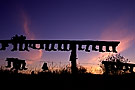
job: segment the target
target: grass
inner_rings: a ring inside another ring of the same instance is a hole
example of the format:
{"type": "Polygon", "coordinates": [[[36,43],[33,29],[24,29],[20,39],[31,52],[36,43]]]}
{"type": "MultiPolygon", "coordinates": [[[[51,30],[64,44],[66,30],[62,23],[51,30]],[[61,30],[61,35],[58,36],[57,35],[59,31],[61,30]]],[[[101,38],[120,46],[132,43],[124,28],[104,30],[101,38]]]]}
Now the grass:
{"type": "Polygon", "coordinates": [[[83,72],[86,70],[81,71],[76,75],[72,75],[68,70],[64,69],[63,69],[60,71],[56,71],[52,72],[52,71],[43,72],[39,72],[36,74],[28,74],[16,73],[12,71],[8,70],[5,70],[1,68],[0,71],[0,79],[2,83],[5,82],[6,82],[6,85],[10,85],[14,86],[18,85],[22,87],[22,86],[24,87],[29,85],[29,86],[34,87],[50,88],[61,88],[65,90],[64,88],[69,89],[67,90],[75,88],[76,89],[82,89],[86,88],[91,89],[91,88],[96,89],[107,89],[112,88],[110,89],[123,88],[134,88],[135,74],[131,74],[117,75],[98,75],[90,73],[83,72]],[[33,85],[30,85],[31,83],[33,85]]]}

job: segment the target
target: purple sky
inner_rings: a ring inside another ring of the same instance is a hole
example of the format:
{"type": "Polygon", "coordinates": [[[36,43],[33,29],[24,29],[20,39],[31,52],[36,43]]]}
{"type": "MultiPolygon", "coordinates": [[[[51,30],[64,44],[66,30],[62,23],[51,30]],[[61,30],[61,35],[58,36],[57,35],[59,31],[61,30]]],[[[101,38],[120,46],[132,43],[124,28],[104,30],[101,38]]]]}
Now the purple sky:
{"type": "MultiPolygon", "coordinates": [[[[132,61],[135,62],[135,56],[134,58],[135,50],[134,46],[135,22],[135,0],[1,0],[0,5],[0,39],[10,39],[13,35],[17,34],[22,35],[20,34],[26,35],[25,30],[23,30],[27,28],[29,31],[29,36],[30,36],[34,35],[35,39],[43,39],[41,40],[50,39],[58,39],[91,40],[119,40],[124,42],[121,47],[122,48],[123,48],[120,53],[127,58],[128,58],[132,61]],[[24,25],[27,21],[27,25],[24,29],[24,25]]],[[[40,60],[51,61],[57,62],[60,61],[68,62],[70,52],[47,52],[43,51],[43,54],[40,60]]],[[[83,52],[79,52],[78,54],[79,60],[77,61],[85,63],[89,63],[91,58],[98,56],[99,52],[93,52],[87,53],[83,52]]],[[[9,50],[5,51],[0,51],[0,59],[4,59],[7,57],[16,57],[26,59],[30,59],[32,58],[26,57],[18,52],[12,52],[9,50]]],[[[40,52],[32,51],[38,53],[40,52]]]]}

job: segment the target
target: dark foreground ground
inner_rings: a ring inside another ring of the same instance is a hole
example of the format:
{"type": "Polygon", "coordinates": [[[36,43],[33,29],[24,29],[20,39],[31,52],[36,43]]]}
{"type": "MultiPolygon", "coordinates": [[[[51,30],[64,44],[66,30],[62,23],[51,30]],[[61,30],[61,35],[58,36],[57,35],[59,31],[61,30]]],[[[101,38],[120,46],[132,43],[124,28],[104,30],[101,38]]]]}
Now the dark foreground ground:
{"type": "Polygon", "coordinates": [[[103,89],[110,90],[116,90],[118,89],[123,90],[121,89],[131,90],[129,89],[135,90],[135,74],[117,75],[95,75],[87,73],[88,74],[79,74],[75,75],[67,74],[61,74],[43,73],[30,75],[22,74],[18,74],[6,72],[0,72],[0,87],[9,88],[12,90],[17,88],[19,90],[28,89],[33,90],[31,89],[38,90],[61,90],[59,89],[66,90],[79,90],[77,89],[86,90],[105,90],[103,89]]]}

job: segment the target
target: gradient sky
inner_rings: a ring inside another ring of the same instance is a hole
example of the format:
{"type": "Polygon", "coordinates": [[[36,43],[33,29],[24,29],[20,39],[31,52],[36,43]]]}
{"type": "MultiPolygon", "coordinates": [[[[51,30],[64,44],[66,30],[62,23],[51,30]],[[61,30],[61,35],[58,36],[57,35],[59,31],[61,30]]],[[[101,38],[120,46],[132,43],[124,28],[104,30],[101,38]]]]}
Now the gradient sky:
{"type": "MultiPolygon", "coordinates": [[[[1,0],[0,3],[0,38],[1,40],[10,39],[13,35],[17,34],[22,35],[20,34],[26,35],[28,39],[43,39],[41,40],[50,39],[56,39],[61,40],[59,39],[80,40],[108,40],[112,41],[114,40],[121,41],[121,45],[119,45],[118,51],[120,53],[131,61],[135,63],[135,37],[134,39],[135,31],[135,0],[1,0]]],[[[5,51],[0,51],[0,54],[1,64],[3,64],[3,60],[7,57],[17,57],[23,59],[37,61],[46,61],[61,62],[59,61],[68,63],[69,62],[69,58],[70,52],[49,52],[32,50],[28,53],[29,52],[11,52],[9,48],[5,51]]],[[[94,64],[96,65],[98,61],[97,58],[103,54],[96,52],[85,53],[87,52],[78,52],[78,58],[79,56],[78,62],[83,63],[89,63],[94,64]]]]}

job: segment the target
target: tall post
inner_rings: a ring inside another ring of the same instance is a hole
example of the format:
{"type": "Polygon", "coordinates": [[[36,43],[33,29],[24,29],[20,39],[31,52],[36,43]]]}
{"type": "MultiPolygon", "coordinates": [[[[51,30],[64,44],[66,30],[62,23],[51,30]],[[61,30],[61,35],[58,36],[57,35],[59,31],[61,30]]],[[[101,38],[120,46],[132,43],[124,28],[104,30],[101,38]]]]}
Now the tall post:
{"type": "Polygon", "coordinates": [[[76,74],[77,72],[76,59],[77,59],[76,56],[77,56],[76,53],[76,44],[73,44],[71,47],[71,53],[70,57],[71,65],[71,70],[72,74],[76,74]]]}

